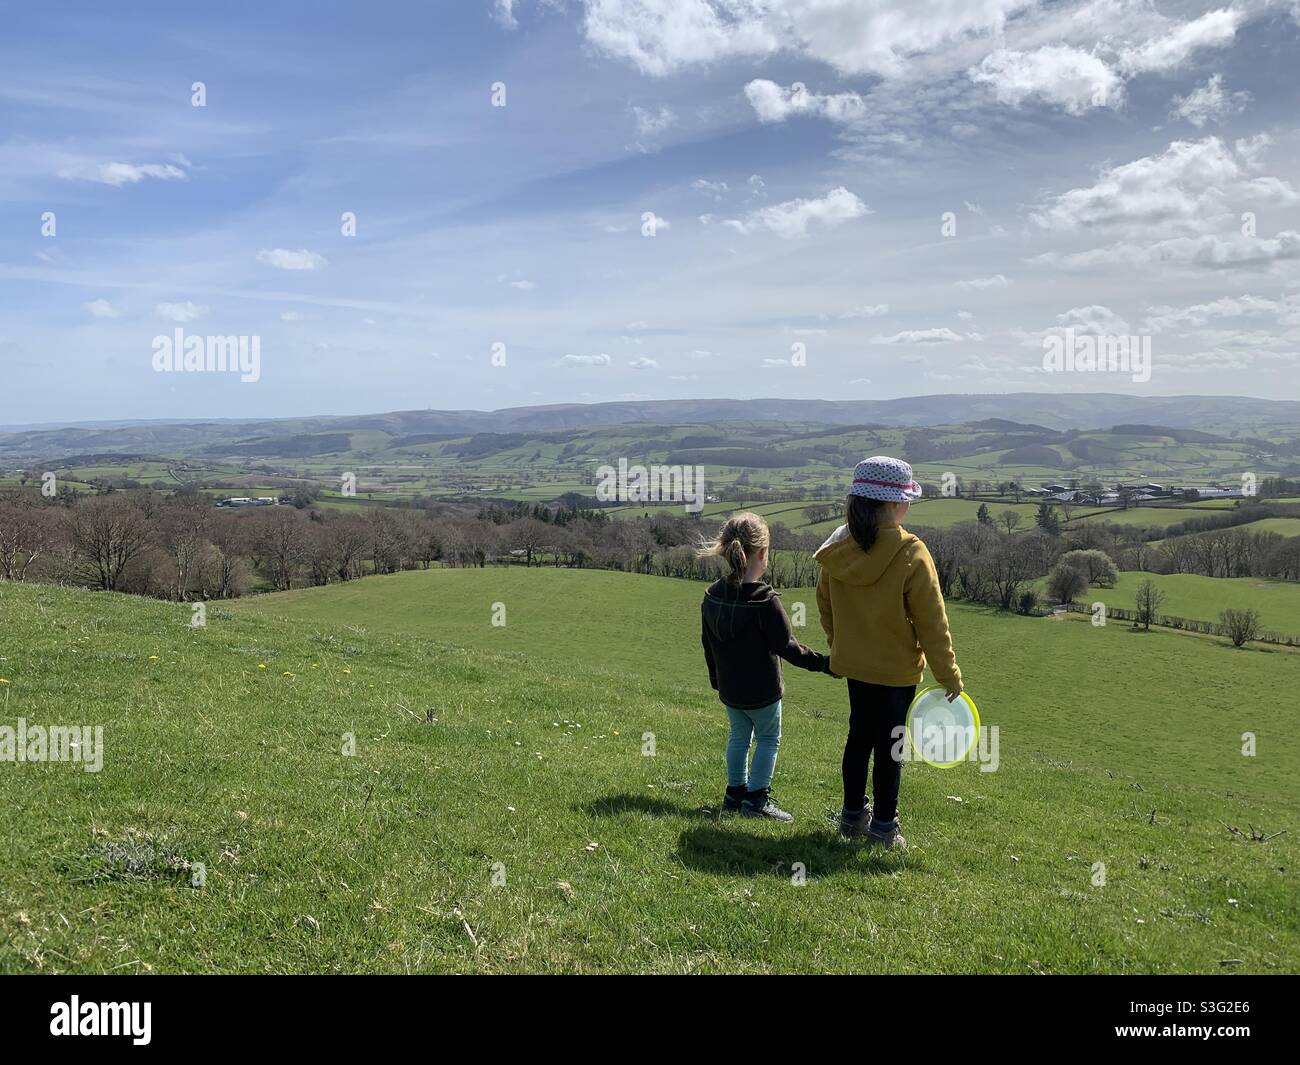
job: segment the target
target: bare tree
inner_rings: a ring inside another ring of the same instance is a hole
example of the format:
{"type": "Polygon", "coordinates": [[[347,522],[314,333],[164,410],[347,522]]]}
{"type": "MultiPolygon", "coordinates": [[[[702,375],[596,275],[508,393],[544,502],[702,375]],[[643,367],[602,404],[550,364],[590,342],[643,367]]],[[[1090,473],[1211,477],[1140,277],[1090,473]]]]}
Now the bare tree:
{"type": "Polygon", "coordinates": [[[510,524],[505,531],[507,541],[516,548],[525,552],[527,566],[532,566],[535,555],[555,538],[551,526],[533,517],[526,517],[510,524]]]}
{"type": "Polygon", "coordinates": [[[1007,540],[993,552],[987,563],[987,568],[997,604],[1002,610],[1011,610],[1022,584],[1036,575],[1034,571],[1035,551],[1021,537],[1007,540]]]}
{"type": "Polygon", "coordinates": [[[161,541],[174,567],[171,595],[179,602],[188,598],[195,569],[208,541],[208,528],[211,513],[197,500],[173,505],[163,512],[159,524],[161,541]]]}
{"type": "Polygon", "coordinates": [[[251,545],[262,558],[267,575],[276,591],[290,589],[306,553],[306,527],[300,511],[289,507],[276,507],[266,512],[248,515],[257,522],[250,538],[251,545]]]}
{"type": "Polygon", "coordinates": [[[1145,630],[1149,630],[1151,623],[1156,620],[1159,608],[1166,598],[1164,593],[1149,579],[1145,579],[1135,595],[1136,621],[1141,622],[1145,630]]]}
{"type": "Polygon", "coordinates": [[[10,581],[22,581],[31,565],[50,545],[53,535],[51,512],[48,508],[27,499],[16,498],[0,501],[0,578],[10,581]]]}
{"type": "Polygon", "coordinates": [[[998,521],[1005,529],[1008,534],[1012,534],[1020,523],[1022,518],[1021,514],[1017,511],[1012,509],[1005,509],[999,513],[998,521]]]}
{"type": "Polygon", "coordinates": [[[1221,612],[1220,621],[1223,632],[1228,635],[1234,647],[1240,648],[1247,642],[1256,638],[1259,634],[1261,626],[1260,614],[1255,609],[1245,609],[1227,608],[1221,612]]]}
{"type": "Polygon", "coordinates": [[[77,555],[89,578],[105,591],[116,590],[127,565],[151,544],[153,529],[135,499],[116,494],[88,499],[68,511],[66,520],[69,535],[77,555]]]}

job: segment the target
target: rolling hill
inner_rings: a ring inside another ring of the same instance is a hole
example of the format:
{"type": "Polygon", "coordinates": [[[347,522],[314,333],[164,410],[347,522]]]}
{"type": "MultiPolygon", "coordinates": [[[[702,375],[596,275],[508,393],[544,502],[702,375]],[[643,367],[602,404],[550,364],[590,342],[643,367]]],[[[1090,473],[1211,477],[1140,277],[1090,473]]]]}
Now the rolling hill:
{"type": "Polygon", "coordinates": [[[705,682],[698,649],[698,584],[619,573],[487,568],[423,571],[209,607],[207,627],[191,629],[189,606],[63,589],[0,584],[0,722],[96,722],[105,728],[102,772],[65,764],[0,765],[8,831],[0,863],[0,972],[489,972],[1219,972],[1226,958],[1247,972],[1295,971],[1300,964],[1295,795],[1300,749],[1286,698],[1295,667],[1291,654],[1237,651],[1203,638],[997,615],[958,604],[952,610],[957,649],[987,723],[1000,729],[998,770],[906,768],[902,814],[913,849],[886,855],[840,844],[831,834],[846,709],[842,683],[788,670],[787,727],[775,785],[799,821],[786,827],[717,818],[725,718],[705,682]],[[1226,830],[1226,824],[1287,833],[1260,844],[1226,830]],[[1258,735],[1258,756],[1241,755],[1245,731],[1258,735]],[[490,624],[496,602],[507,606],[505,627],[490,624]]]}

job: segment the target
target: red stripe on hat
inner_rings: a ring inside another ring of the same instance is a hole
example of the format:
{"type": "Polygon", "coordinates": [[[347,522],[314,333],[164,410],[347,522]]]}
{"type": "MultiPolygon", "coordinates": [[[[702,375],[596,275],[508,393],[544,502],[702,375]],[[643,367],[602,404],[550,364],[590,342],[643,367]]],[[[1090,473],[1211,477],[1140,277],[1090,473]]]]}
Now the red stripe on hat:
{"type": "Polygon", "coordinates": [[[914,481],[910,481],[905,483],[890,482],[877,480],[855,478],[852,484],[867,484],[884,487],[892,487],[902,489],[914,489],[916,486],[914,481]]]}

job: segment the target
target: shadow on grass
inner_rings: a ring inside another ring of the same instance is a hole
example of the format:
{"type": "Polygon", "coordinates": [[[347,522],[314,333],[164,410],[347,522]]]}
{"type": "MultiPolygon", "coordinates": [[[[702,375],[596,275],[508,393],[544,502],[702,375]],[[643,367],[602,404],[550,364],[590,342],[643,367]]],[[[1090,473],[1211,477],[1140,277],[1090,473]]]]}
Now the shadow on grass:
{"type": "Polygon", "coordinates": [[[687,867],[702,872],[733,876],[773,876],[788,879],[796,872],[794,863],[802,863],[804,876],[811,880],[850,866],[864,875],[890,874],[898,870],[898,861],[867,851],[863,845],[839,840],[828,827],[786,835],[757,835],[746,822],[736,819],[686,830],[679,838],[676,857],[687,867]]]}
{"type": "Polygon", "coordinates": [[[574,807],[592,817],[614,817],[627,814],[640,814],[664,817],[681,817],[710,820],[716,820],[718,813],[716,808],[702,807],[691,808],[677,805],[664,799],[631,792],[609,795],[574,807]]]}

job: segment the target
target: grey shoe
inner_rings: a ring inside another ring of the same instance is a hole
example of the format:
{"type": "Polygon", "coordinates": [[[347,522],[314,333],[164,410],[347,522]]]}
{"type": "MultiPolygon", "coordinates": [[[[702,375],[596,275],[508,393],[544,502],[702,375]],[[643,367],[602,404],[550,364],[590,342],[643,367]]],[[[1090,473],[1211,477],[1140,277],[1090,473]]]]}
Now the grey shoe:
{"type": "Polygon", "coordinates": [[[897,848],[904,851],[907,847],[906,839],[899,833],[900,823],[897,818],[890,822],[884,822],[877,820],[873,817],[867,829],[866,835],[869,844],[897,848]]]}
{"type": "Polygon", "coordinates": [[[872,816],[870,805],[866,805],[857,815],[852,815],[842,808],[839,821],[839,836],[844,839],[856,839],[865,836],[872,816]]]}
{"type": "Polygon", "coordinates": [[[771,798],[769,789],[761,789],[757,791],[749,791],[741,806],[741,815],[749,817],[758,817],[786,822],[793,822],[794,816],[780,808],[771,798]]]}

